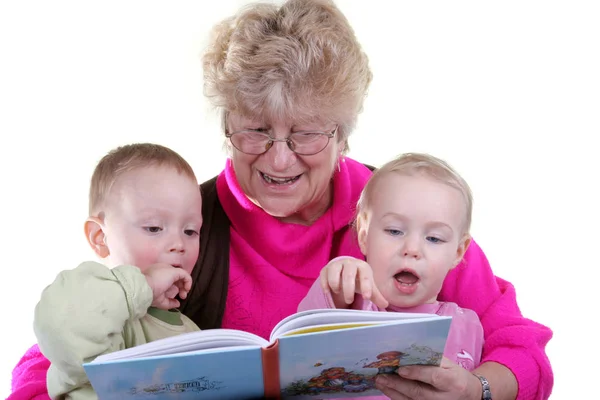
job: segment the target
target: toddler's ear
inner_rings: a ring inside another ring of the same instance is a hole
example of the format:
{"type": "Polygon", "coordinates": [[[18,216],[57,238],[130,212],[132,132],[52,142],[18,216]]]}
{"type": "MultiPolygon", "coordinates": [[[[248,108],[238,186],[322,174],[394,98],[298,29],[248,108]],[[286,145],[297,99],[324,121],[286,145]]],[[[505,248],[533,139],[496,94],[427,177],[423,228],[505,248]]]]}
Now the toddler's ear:
{"type": "Polygon", "coordinates": [[[106,258],[110,253],[105,241],[104,225],[101,219],[97,217],[90,217],[85,221],[84,228],[86,238],[90,246],[94,251],[100,258],[106,258]]]}
{"type": "Polygon", "coordinates": [[[356,219],[356,228],[358,237],[358,241],[361,252],[366,256],[367,244],[368,225],[367,216],[365,212],[361,212],[356,219]]]}
{"type": "Polygon", "coordinates": [[[466,252],[471,242],[472,237],[468,234],[465,234],[461,239],[459,242],[456,254],[456,257],[454,262],[452,268],[456,267],[462,260],[464,255],[466,252]]]}

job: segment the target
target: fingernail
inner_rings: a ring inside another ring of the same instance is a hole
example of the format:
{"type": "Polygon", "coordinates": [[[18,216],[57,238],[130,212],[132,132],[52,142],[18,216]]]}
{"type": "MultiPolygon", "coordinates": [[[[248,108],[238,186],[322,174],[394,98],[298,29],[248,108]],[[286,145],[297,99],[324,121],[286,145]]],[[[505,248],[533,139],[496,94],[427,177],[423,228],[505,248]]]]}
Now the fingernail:
{"type": "Polygon", "coordinates": [[[381,385],[387,386],[389,382],[388,378],[380,375],[376,379],[376,383],[380,384],[381,385]]]}
{"type": "Polygon", "coordinates": [[[401,376],[408,376],[410,374],[410,370],[406,367],[399,367],[397,371],[397,373],[401,376]]]}

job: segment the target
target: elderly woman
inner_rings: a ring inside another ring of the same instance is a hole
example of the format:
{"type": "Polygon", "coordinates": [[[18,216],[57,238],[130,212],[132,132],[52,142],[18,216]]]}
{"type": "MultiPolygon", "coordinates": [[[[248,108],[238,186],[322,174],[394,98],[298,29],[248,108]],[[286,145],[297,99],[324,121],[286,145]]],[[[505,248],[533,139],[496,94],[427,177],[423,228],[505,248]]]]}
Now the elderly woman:
{"type": "MultiPolygon", "coordinates": [[[[241,329],[266,337],[277,322],[296,311],[298,304],[328,261],[340,255],[362,256],[352,232],[351,224],[359,194],[372,173],[368,167],[347,157],[348,141],[362,107],[371,78],[368,62],[347,20],[330,0],[290,0],[282,5],[253,4],[215,27],[211,45],[204,56],[205,94],[221,110],[224,134],[231,155],[224,169],[215,179],[202,184],[205,222],[201,234],[201,256],[194,272],[195,285],[181,310],[204,329],[217,327],[241,329]]],[[[509,282],[494,276],[482,250],[473,242],[466,253],[462,264],[449,273],[439,298],[476,311],[483,323],[486,339],[481,366],[471,373],[454,364],[446,363],[441,367],[414,366],[402,375],[390,375],[377,381],[378,388],[393,399],[488,399],[492,390],[494,399],[544,399],[549,396],[553,382],[551,366],[543,349],[553,334],[549,329],[522,316],[516,302],[515,290],[509,282]],[[471,294],[471,287],[487,288],[487,296],[474,298],[471,294]]],[[[13,372],[13,393],[9,399],[32,399],[46,397],[44,382],[47,362],[34,345],[13,372]]]]}

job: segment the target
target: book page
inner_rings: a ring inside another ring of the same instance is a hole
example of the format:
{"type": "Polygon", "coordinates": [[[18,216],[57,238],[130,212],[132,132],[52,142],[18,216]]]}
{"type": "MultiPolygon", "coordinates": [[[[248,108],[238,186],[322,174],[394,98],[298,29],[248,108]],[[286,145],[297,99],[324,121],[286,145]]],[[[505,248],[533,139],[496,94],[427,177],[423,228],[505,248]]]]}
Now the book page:
{"type": "Polygon", "coordinates": [[[319,310],[309,310],[294,314],[284,319],[276,325],[272,332],[270,339],[271,343],[288,332],[303,328],[309,327],[314,328],[321,325],[366,323],[375,324],[380,324],[399,321],[402,320],[411,321],[424,318],[441,318],[435,314],[417,313],[409,313],[387,312],[340,309],[321,309],[319,310]]]}
{"type": "Polygon", "coordinates": [[[302,334],[309,333],[321,332],[335,330],[354,328],[366,326],[371,326],[375,324],[369,323],[343,323],[341,324],[337,324],[321,325],[305,327],[295,329],[288,331],[279,337],[285,337],[302,334]]]}
{"type": "Polygon", "coordinates": [[[241,331],[226,329],[212,329],[202,331],[192,332],[158,340],[131,348],[99,356],[91,363],[99,363],[114,360],[132,359],[136,358],[165,355],[178,354],[195,351],[243,346],[255,346],[264,347],[268,345],[267,341],[253,334],[241,331]]]}

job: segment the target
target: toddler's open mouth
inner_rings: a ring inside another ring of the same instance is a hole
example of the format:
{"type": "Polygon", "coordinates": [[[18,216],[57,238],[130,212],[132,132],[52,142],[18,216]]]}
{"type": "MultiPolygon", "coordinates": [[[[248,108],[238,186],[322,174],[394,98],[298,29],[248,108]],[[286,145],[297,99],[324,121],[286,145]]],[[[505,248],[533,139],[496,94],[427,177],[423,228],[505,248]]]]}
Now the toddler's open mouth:
{"type": "Polygon", "coordinates": [[[409,269],[404,269],[394,275],[395,280],[404,286],[411,286],[419,281],[419,276],[413,271],[409,269]]]}

